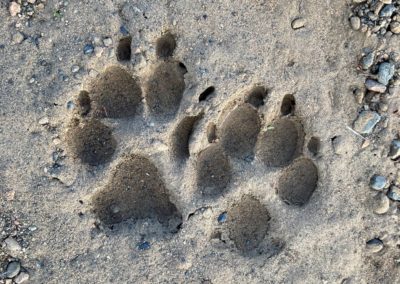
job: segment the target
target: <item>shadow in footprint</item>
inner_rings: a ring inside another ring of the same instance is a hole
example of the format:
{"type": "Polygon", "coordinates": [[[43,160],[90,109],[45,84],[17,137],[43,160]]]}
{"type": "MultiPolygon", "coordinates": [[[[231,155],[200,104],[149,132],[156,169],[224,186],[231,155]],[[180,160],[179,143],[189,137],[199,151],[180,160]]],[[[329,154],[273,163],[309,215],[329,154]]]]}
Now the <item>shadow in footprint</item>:
{"type": "Polygon", "coordinates": [[[284,115],[290,115],[294,113],[296,102],[295,104],[295,99],[293,95],[291,94],[289,94],[284,96],[281,106],[281,114],[284,115]]]}
{"type": "Polygon", "coordinates": [[[110,128],[95,119],[80,121],[74,119],[65,135],[65,138],[67,145],[73,156],[79,158],[83,163],[95,166],[109,162],[117,145],[116,141],[113,136],[110,128]]]}
{"type": "Polygon", "coordinates": [[[191,134],[192,134],[193,128],[197,121],[203,117],[203,112],[195,116],[187,116],[182,119],[177,125],[172,133],[170,143],[172,156],[177,159],[181,161],[189,158],[190,153],[189,152],[189,142],[191,134]]]}
{"type": "Polygon", "coordinates": [[[176,231],[178,226],[182,221],[182,217],[176,207],[170,200],[169,194],[154,164],[144,157],[139,155],[134,154],[127,157],[117,165],[108,184],[93,196],[93,210],[102,222],[108,225],[115,224],[128,219],[134,220],[148,218],[152,218],[157,220],[172,231],[176,231]]]}
{"type": "Polygon", "coordinates": [[[157,39],[156,44],[156,53],[157,57],[163,59],[167,58],[172,57],[173,54],[176,47],[176,43],[174,35],[169,32],[167,32],[159,38],[157,39]]]}
{"type": "Polygon", "coordinates": [[[251,104],[244,103],[236,108],[228,114],[221,126],[220,131],[220,139],[221,145],[225,152],[231,157],[246,159],[252,158],[254,149],[261,126],[261,122],[257,110],[251,104]]]}
{"type": "Polygon", "coordinates": [[[315,190],[317,186],[318,178],[318,172],[317,168],[313,162],[309,159],[303,157],[296,160],[283,171],[281,176],[278,182],[278,189],[277,191],[279,196],[285,203],[295,205],[301,206],[307,203],[310,198],[315,190]]]}
{"type": "Polygon", "coordinates": [[[268,94],[267,90],[262,86],[255,86],[257,87],[253,87],[246,95],[245,98],[245,102],[250,104],[257,108],[263,105],[264,105],[264,101],[268,94]]]}
{"type": "Polygon", "coordinates": [[[298,156],[302,148],[304,137],[303,129],[300,123],[288,118],[282,118],[275,121],[267,127],[266,131],[262,132],[259,137],[256,148],[256,154],[265,165],[269,167],[279,167],[286,166],[298,156]]]}
{"type": "Polygon", "coordinates": [[[225,191],[228,186],[231,179],[231,166],[227,157],[224,153],[221,147],[217,144],[212,144],[199,153],[197,160],[196,169],[196,181],[197,187],[200,191],[203,196],[212,198],[220,196],[225,191]]]}
{"type": "Polygon", "coordinates": [[[247,254],[257,248],[264,239],[268,231],[269,223],[271,218],[266,207],[261,204],[258,199],[250,195],[244,195],[239,203],[234,203],[227,212],[227,217],[226,226],[228,230],[229,237],[234,243],[238,250],[243,254],[247,254]]]}
{"type": "Polygon", "coordinates": [[[134,78],[124,69],[118,66],[110,66],[97,78],[90,84],[89,89],[90,99],[92,100],[91,105],[93,116],[98,117],[120,118],[133,116],[138,113],[138,108],[142,98],[142,92],[138,80],[134,78]]]}
{"type": "Polygon", "coordinates": [[[118,61],[123,62],[130,61],[131,59],[131,46],[132,38],[131,36],[128,36],[121,38],[118,43],[116,54],[117,58],[118,61]]]}
{"type": "Polygon", "coordinates": [[[167,117],[171,118],[175,115],[180,106],[181,101],[185,87],[184,75],[186,71],[178,62],[167,61],[165,62],[161,62],[156,65],[144,84],[144,92],[146,100],[150,113],[156,118],[167,117]]]}

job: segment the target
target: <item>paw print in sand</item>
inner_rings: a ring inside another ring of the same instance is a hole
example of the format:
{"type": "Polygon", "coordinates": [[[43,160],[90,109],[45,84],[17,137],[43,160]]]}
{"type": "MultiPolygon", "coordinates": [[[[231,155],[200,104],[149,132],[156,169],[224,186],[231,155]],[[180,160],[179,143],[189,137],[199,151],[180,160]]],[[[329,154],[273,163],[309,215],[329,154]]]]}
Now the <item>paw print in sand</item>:
{"type": "MultiPolygon", "coordinates": [[[[215,87],[209,87],[200,95],[196,113],[183,115],[178,121],[181,102],[185,94],[185,74],[187,70],[184,64],[174,59],[173,55],[177,44],[174,35],[168,32],[156,40],[156,60],[140,79],[123,66],[109,66],[75,98],[76,106],[73,117],[67,126],[64,139],[70,155],[88,166],[106,165],[115,160],[119,161],[110,171],[110,177],[103,187],[94,191],[92,198],[92,211],[106,227],[129,220],[151,220],[159,223],[171,233],[177,233],[187,219],[183,217],[179,206],[171,197],[171,187],[165,182],[164,173],[154,160],[141,149],[135,149],[116,158],[117,141],[111,128],[106,125],[104,119],[112,120],[150,117],[156,123],[162,125],[172,121],[174,127],[162,128],[168,136],[169,159],[184,168],[193,165],[195,193],[205,202],[217,202],[221,199],[234,200],[229,196],[234,186],[235,164],[239,161],[246,170],[253,161],[261,161],[257,165],[266,169],[279,172],[280,176],[276,183],[276,192],[281,200],[291,206],[302,206],[308,202],[318,184],[318,171],[313,161],[303,155],[305,135],[300,119],[295,115],[296,102],[293,95],[286,95],[281,103],[280,114],[272,121],[265,121],[261,109],[267,108],[268,92],[263,86],[255,86],[237,100],[230,102],[216,122],[206,120],[203,134],[206,147],[193,154],[189,146],[194,130],[201,120],[208,119],[205,114],[206,105],[212,102],[206,97],[215,92],[215,87]]],[[[260,245],[268,241],[269,224],[274,220],[262,199],[246,193],[231,202],[217,231],[227,236],[238,252],[245,254],[260,250],[260,245]]],[[[119,61],[130,61],[130,37],[120,40],[117,55],[119,61]]],[[[314,139],[308,146],[311,152],[318,152],[318,142],[314,139]]]]}

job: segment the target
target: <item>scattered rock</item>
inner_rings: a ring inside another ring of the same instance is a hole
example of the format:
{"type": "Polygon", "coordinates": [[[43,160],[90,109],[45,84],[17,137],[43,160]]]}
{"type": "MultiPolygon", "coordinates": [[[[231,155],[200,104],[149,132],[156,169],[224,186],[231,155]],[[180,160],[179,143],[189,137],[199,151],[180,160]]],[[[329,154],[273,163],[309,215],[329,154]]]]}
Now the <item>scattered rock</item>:
{"type": "Polygon", "coordinates": [[[379,93],[385,93],[386,89],[386,85],[380,83],[376,81],[371,79],[367,79],[365,83],[366,88],[371,91],[379,93]]]}
{"type": "Polygon", "coordinates": [[[17,14],[21,12],[21,8],[20,4],[19,4],[15,2],[11,2],[9,6],[9,11],[11,16],[13,17],[17,16],[17,14]]]}
{"type": "Polygon", "coordinates": [[[104,46],[109,47],[111,46],[113,42],[111,38],[107,38],[103,39],[103,42],[104,46]]]}
{"type": "Polygon", "coordinates": [[[392,200],[396,201],[400,201],[400,188],[396,186],[392,185],[389,190],[387,194],[388,197],[392,200]]]}
{"type": "Polygon", "coordinates": [[[16,276],[17,276],[21,269],[21,266],[19,262],[17,261],[11,261],[7,266],[6,271],[5,273],[7,278],[12,278],[16,276]]]}
{"type": "Polygon", "coordinates": [[[227,218],[227,212],[224,212],[220,214],[217,219],[218,223],[222,223],[226,222],[227,218]]]}
{"type": "Polygon", "coordinates": [[[147,241],[143,241],[145,242],[142,242],[137,245],[137,249],[141,251],[148,250],[151,248],[151,244],[147,241]]]}
{"type": "Polygon", "coordinates": [[[21,272],[14,280],[14,281],[16,284],[20,284],[25,282],[29,280],[29,274],[25,272],[21,272]]]}
{"type": "Polygon", "coordinates": [[[49,124],[49,118],[48,117],[44,117],[40,119],[39,119],[38,123],[41,125],[45,125],[49,124]]]}
{"type": "Polygon", "coordinates": [[[83,52],[84,50],[84,54],[92,54],[94,51],[94,46],[91,44],[86,44],[84,47],[83,52]]]}
{"type": "Polygon", "coordinates": [[[399,34],[400,32],[400,23],[398,22],[393,22],[390,24],[390,28],[391,32],[393,32],[395,34],[399,34]]]}
{"type": "Polygon", "coordinates": [[[12,237],[9,237],[3,241],[3,244],[8,251],[13,252],[18,252],[22,249],[19,243],[12,237]]]}
{"type": "Polygon", "coordinates": [[[297,19],[293,20],[291,24],[292,28],[292,29],[296,30],[304,27],[306,23],[305,19],[301,18],[295,18],[297,19]]]}
{"type": "Polygon", "coordinates": [[[391,17],[396,10],[395,6],[392,4],[387,4],[389,5],[385,5],[383,9],[380,12],[380,16],[383,17],[391,17]]]}
{"type": "Polygon", "coordinates": [[[21,32],[19,32],[15,33],[12,37],[12,42],[15,44],[20,44],[24,41],[25,37],[24,36],[21,32]]]}
{"type": "Polygon", "coordinates": [[[77,73],[80,69],[81,68],[77,65],[73,65],[71,68],[71,72],[73,73],[77,73]]]}
{"type": "Polygon", "coordinates": [[[376,124],[381,120],[381,116],[377,113],[373,111],[372,111],[364,110],[366,111],[362,111],[354,122],[354,130],[361,134],[371,134],[376,124]]]}
{"type": "Polygon", "coordinates": [[[363,70],[367,70],[372,66],[374,62],[375,54],[372,52],[370,52],[363,57],[361,61],[361,65],[363,70]]]}
{"type": "Polygon", "coordinates": [[[360,29],[361,25],[361,20],[360,18],[356,16],[352,16],[350,19],[350,25],[352,29],[356,31],[360,29]]]}
{"type": "Polygon", "coordinates": [[[380,192],[374,199],[373,209],[374,213],[379,214],[379,215],[387,213],[390,207],[390,201],[388,197],[383,193],[380,192]]]}
{"type": "Polygon", "coordinates": [[[391,144],[389,153],[389,157],[394,160],[400,157],[400,140],[395,139],[397,140],[393,140],[391,144]]]}
{"type": "Polygon", "coordinates": [[[382,250],[384,246],[382,241],[380,239],[376,238],[374,239],[372,239],[366,242],[366,247],[368,251],[368,252],[372,253],[376,253],[382,250]]]}
{"type": "Polygon", "coordinates": [[[385,188],[388,182],[386,177],[384,176],[379,175],[375,175],[371,177],[370,182],[370,187],[375,190],[381,190],[385,188]]]}
{"type": "Polygon", "coordinates": [[[378,82],[386,86],[387,85],[388,85],[390,78],[391,80],[395,72],[395,65],[391,63],[386,62],[379,64],[378,82]]]}

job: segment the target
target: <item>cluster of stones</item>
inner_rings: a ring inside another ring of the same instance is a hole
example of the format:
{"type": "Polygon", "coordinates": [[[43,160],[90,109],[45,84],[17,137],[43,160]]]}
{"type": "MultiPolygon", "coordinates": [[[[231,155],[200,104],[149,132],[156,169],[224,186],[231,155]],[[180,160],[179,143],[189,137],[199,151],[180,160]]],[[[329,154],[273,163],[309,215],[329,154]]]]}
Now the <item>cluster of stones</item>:
{"type": "Polygon", "coordinates": [[[9,9],[10,15],[14,17],[17,16],[21,18],[29,18],[33,16],[36,12],[44,10],[46,2],[46,0],[16,0],[9,3],[9,9]]]}
{"type": "Polygon", "coordinates": [[[388,108],[388,101],[398,88],[400,81],[399,73],[397,67],[397,56],[395,53],[389,54],[383,51],[377,52],[366,50],[363,55],[360,61],[360,67],[363,71],[369,73],[365,83],[364,89],[356,89],[354,92],[355,98],[358,103],[362,105],[362,110],[357,118],[354,122],[353,129],[360,134],[365,135],[371,134],[373,132],[374,128],[386,115],[388,108]]]}
{"type": "Polygon", "coordinates": [[[400,33],[400,16],[399,12],[400,2],[399,0],[353,0],[353,5],[352,12],[349,18],[350,24],[353,30],[358,30],[368,35],[375,34],[378,36],[389,36],[400,33]]]}

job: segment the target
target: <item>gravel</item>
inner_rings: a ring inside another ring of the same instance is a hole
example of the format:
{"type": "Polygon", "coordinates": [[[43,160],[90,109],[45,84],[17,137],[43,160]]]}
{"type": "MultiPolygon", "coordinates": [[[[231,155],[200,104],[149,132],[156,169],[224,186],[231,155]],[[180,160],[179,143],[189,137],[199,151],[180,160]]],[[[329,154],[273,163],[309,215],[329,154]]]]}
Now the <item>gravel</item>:
{"type": "Polygon", "coordinates": [[[296,18],[298,19],[293,20],[291,24],[292,29],[296,30],[301,28],[305,27],[306,22],[305,19],[301,18],[296,18]]]}
{"type": "Polygon", "coordinates": [[[20,4],[19,4],[15,2],[11,2],[9,6],[9,11],[11,16],[13,17],[17,16],[17,14],[21,12],[21,8],[20,4]]]}
{"type": "Polygon", "coordinates": [[[137,249],[141,251],[148,250],[151,248],[151,244],[147,241],[143,241],[145,242],[142,242],[137,245],[137,249]]]}
{"type": "Polygon", "coordinates": [[[350,19],[350,25],[352,29],[356,31],[360,29],[361,25],[361,20],[360,18],[356,16],[352,16],[350,19]]]}
{"type": "Polygon", "coordinates": [[[394,160],[400,157],[400,140],[394,139],[396,140],[393,140],[390,146],[389,157],[394,160]]]}
{"type": "Polygon", "coordinates": [[[389,84],[389,80],[392,79],[393,76],[395,72],[395,65],[391,63],[386,62],[379,64],[378,82],[386,86],[387,85],[389,84]]]}
{"type": "Polygon", "coordinates": [[[94,51],[94,46],[91,44],[87,44],[85,45],[83,50],[84,54],[92,54],[94,51]]]}
{"type": "Polygon", "coordinates": [[[25,282],[29,280],[29,274],[25,272],[21,272],[14,280],[14,281],[16,284],[20,284],[25,282]]]}
{"type": "Polygon", "coordinates": [[[385,93],[387,86],[376,81],[371,79],[367,79],[365,83],[365,86],[368,90],[379,93],[385,93]]]}
{"type": "Polygon", "coordinates": [[[9,237],[3,241],[3,244],[8,251],[11,252],[18,252],[22,250],[22,248],[18,242],[13,238],[11,237],[9,237]]]}
{"type": "Polygon", "coordinates": [[[388,182],[386,177],[384,176],[379,175],[375,175],[371,177],[370,182],[370,187],[375,190],[381,190],[385,188],[388,182]]]}
{"type": "Polygon", "coordinates": [[[103,39],[103,42],[104,46],[109,47],[113,44],[113,42],[111,38],[107,38],[103,39]]]}
{"type": "Polygon", "coordinates": [[[378,238],[374,238],[376,239],[372,239],[366,242],[366,247],[368,251],[372,253],[376,253],[382,250],[384,246],[382,241],[378,238]]]}
{"type": "Polygon", "coordinates": [[[6,277],[11,278],[17,276],[21,269],[21,266],[19,262],[17,261],[12,261],[7,265],[6,272],[6,277]]]}
{"type": "Polygon", "coordinates": [[[375,54],[372,52],[369,53],[363,57],[361,61],[361,65],[364,70],[368,70],[373,64],[374,62],[375,54]]]}
{"type": "Polygon", "coordinates": [[[375,198],[374,201],[373,208],[374,213],[381,215],[387,213],[390,207],[390,201],[388,197],[383,193],[380,192],[375,198]]]}
{"type": "Polygon", "coordinates": [[[362,111],[354,122],[354,127],[353,125],[354,130],[361,134],[371,134],[376,124],[381,120],[381,116],[377,113],[373,111],[365,110],[366,111],[362,111]]]}
{"type": "Polygon", "coordinates": [[[389,190],[387,194],[388,197],[392,200],[396,201],[400,201],[400,188],[396,186],[392,185],[389,190]]]}

